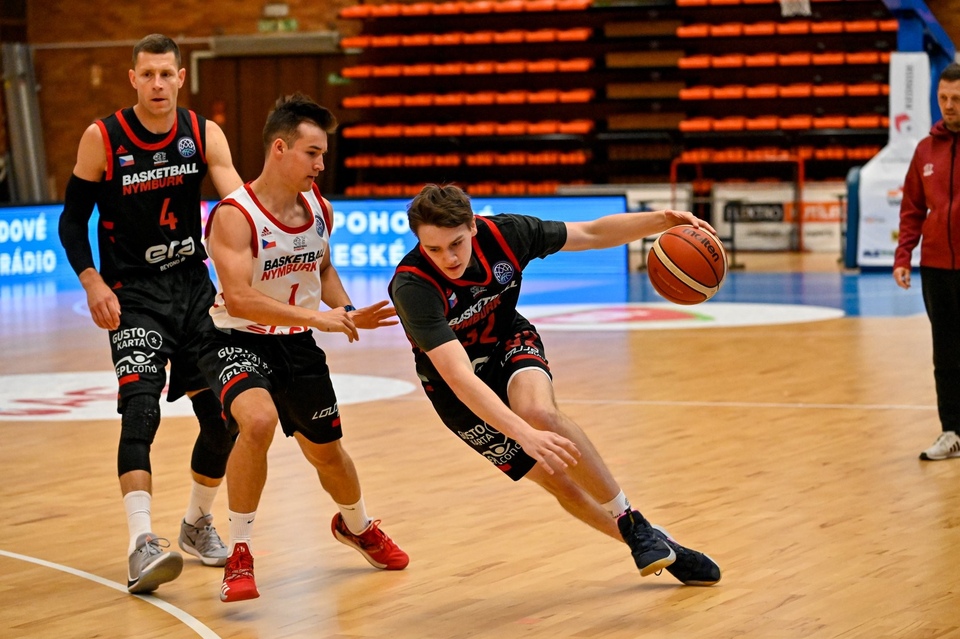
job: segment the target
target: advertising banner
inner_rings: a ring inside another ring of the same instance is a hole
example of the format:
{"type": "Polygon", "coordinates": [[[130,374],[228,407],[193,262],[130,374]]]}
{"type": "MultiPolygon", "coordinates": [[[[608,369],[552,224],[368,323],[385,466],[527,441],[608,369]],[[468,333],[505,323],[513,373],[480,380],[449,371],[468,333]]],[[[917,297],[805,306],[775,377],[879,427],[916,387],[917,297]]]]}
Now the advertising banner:
{"type": "Polygon", "coordinates": [[[841,252],[841,230],[842,198],[846,192],[845,182],[807,182],[801,195],[802,217],[798,215],[796,190],[793,185],[784,183],[754,184],[716,184],[713,190],[713,224],[723,240],[733,243],[737,250],[780,251],[801,249],[814,252],[841,252]]]}
{"type": "MultiPolygon", "coordinates": [[[[926,53],[902,53],[894,52],[890,61],[889,141],[887,146],[864,166],[860,172],[858,242],[858,265],[869,267],[892,267],[895,250],[898,242],[899,214],[904,179],[917,144],[929,131],[932,125],[929,99],[931,87],[929,58],[926,53]]],[[[919,261],[919,251],[915,251],[914,259],[919,261]]]]}
{"type": "MultiPolygon", "coordinates": [[[[0,207],[0,295],[22,294],[24,286],[42,285],[45,291],[79,289],[81,285],[68,262],[58,237],[58,226],[63,204],[0,207]]],[[[402,257],[417,244],[415,236],[409,231],[406,214],[407,200],[361,200],[333,199],[334,225],[331,258],[338,270],[345,275],[371,273],[388,276],[402,257]]],[[[564,221],[582,221],[626,210],[626,197],[615,195],[513,198],[476,198],[471,201],[477,214],[512,213],[532,215],[544,219],[564,221]]],[[[544,261],[534,260],[527,272],[572,273],[627,273],[627,250],[623,246],[585,253],[562,252],[544,261]]],[[[99,263],[95,222],[99,217],[95,210],[90,223],[89,237],[95,262],[99,263]]],[[[204,221],[214,202],[202,202],[204,221]]]]}

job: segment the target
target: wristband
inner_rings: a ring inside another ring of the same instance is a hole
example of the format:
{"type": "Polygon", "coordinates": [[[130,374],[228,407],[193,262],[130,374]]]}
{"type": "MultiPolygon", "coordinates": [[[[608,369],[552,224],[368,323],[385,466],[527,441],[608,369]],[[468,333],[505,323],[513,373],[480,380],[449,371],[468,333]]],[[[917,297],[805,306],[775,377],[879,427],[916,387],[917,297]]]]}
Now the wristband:
{"type": "Polygon", "coordinates": [[[346,312],[349,312],[357,310],[356,309],[353,305],[349,304],[348,304],[343,307],[346,312]]]}

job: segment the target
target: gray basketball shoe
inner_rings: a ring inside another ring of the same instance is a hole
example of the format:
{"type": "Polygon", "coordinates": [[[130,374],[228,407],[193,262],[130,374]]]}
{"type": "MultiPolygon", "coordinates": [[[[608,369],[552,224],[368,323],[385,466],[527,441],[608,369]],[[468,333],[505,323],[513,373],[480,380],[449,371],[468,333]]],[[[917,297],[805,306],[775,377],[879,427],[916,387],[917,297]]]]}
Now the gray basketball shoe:
{"type": "Polygon", "coordinates": [[[228,556],[228,549],[222,541],[212,524],[212,513],[202,517],[192,524],[182,521],[178,544],[183,551],[200,559],[205,566],[224,566],[228,556]]]}
{"type": "Polygon", "coordinates": [[[129,557],[128,564],[128,583],[127,588],[130,593],[147,593],[156,590],[161,584],[171,581],[180,575],[183,565],[183,559],[179,552],[171,551],[164,551],[162,547],[169,547],[169,541],[158,537],[152,533],[144,533],[138,537],[135,550],[129,557]]]}

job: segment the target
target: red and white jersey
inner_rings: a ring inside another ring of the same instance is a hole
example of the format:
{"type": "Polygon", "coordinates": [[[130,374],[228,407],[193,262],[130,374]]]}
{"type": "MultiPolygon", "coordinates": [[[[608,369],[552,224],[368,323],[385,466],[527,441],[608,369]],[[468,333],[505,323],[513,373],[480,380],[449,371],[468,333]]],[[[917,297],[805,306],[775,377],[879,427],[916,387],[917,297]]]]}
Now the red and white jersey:
{"type": "MultiPolygon", "coordinates": [[[[317,186],[300,194],[301,205],[312,214],[312,220],[297,228],[288,226],[277,220],[258,200],[249,185],[245,184],[220,202],[236,207],[244,214],[251,228],[253,264],[252,288],[278,301],[314,310],[320,307],[321,297],[320,265],[329,248],[330,235],[332,228],[332,212],[325,207],[317,186]]],[[[267,326],[231,315],[225,303],[221,286],[210,313],[216,327],[262,334],[292,334],[308,331],[309,326],[267,326]]],[[[215,209],[208,220],[205,236],[209,234],[215,209]]]]}

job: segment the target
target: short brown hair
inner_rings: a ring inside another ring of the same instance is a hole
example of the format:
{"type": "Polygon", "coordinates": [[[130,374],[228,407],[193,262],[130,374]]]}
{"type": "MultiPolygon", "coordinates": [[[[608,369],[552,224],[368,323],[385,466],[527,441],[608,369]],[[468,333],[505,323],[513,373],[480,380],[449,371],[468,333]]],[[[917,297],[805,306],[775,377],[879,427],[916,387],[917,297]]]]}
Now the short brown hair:
{"type": "Polygon", "coordinates": [[[174,40],[162,34],[150,34],[141,39],[133,48],[132,64],[135,69],[139,53],[162,54],[173,52],[175,56],[177,69],[181,68],[182,64],[180,49],[174,40]]]}
{"type": "Polygon", "coordinates": [[[954,62],[947,65],[941,73],[939,79],[941,81],[946,81],[951,82],[960,80],[960,64],[954,62]]]}
{"type": "Polygon", "coordinates": [[[455,228],[471,222],[474,216],[469,197],[460,187],[452,184],[445,185],[427,184],[411,202],[407,208],[409,227],[416,234],[419,227],[425,224],[445,228],[455,228]]]}
{"type": "Polygon", "coordinates": [[[328,134],[336,130],[337,120],[331,111],[315,102],[312,98],[298,92],[291,95],[279,98],[274,109],[269,115],[263,130],[263,141],[265,150],[269,148],[273,141],[278,138],[283,139],[289,146],[299,137],[298,126],[305,122],[312,123],[316,125],[328,134]]]}

